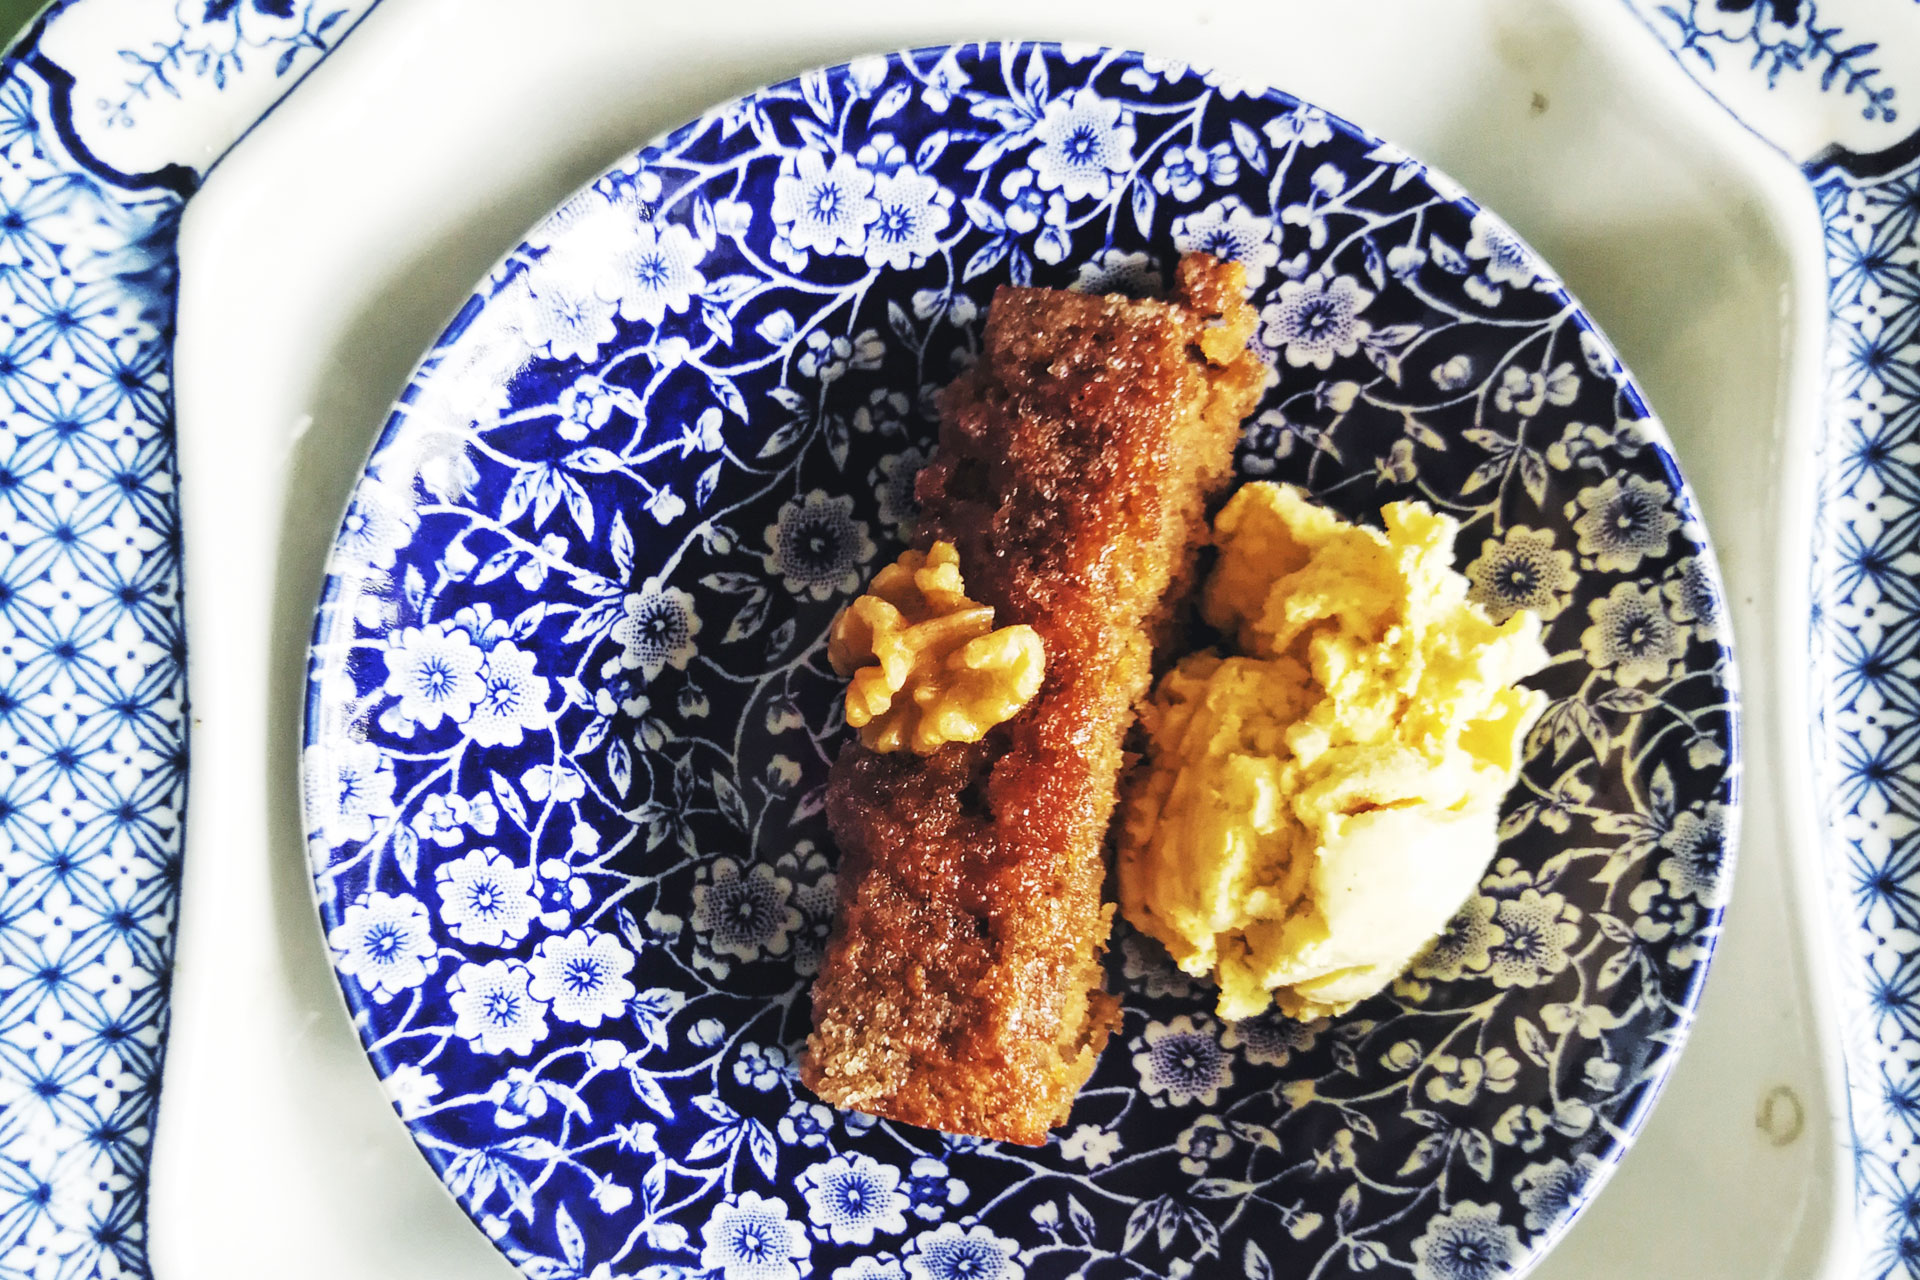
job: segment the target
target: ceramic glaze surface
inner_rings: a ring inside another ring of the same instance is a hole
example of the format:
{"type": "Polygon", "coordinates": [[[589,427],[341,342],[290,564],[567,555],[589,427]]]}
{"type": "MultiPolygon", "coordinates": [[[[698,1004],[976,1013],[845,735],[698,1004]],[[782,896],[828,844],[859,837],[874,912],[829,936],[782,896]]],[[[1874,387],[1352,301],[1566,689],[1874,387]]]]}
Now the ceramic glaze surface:
{"type": "Polygon", "coordinates": [[[1716,572],[1660,432],[1604,342],[1513,232],[1400,152],[1287,97],[1180,65],[1089,49],[986,44],[866,59],[725,105],[611,171],[565,205],[487,279],[405,392],[346,515],[315,637],[305,767],[313,865],[337,971],[393,1101],[450,1187],[529,1275],[1067,1276],[1094,1267],[1353,1273],[1395,1264],[1424,1277],[1495,1276],[1523,1266],[1564,1227],[1636,1127],[1684,1035],[1730,884],[1737,712],[1716,572]],[[1219,1023],[1207,995],[1123,929],[1111,965],[1128,1014],[1068,1126],[1036,1153],[928,1133],[823,1108],[793,1077],[835,889],[821,787],[844,730],[822,643],[829,620],[911,528],[910,479],[930,447],[932,394],[973,356],[992,288],[1008,281],[1147,291],[1190,248],[1244,263],[1276,376],[1239,449],[1240,475],[1300,482],[1351,517],[1418,495],[1461,518],[1460,562],[1490,610],[1537,609],[1549,622],[1549,707],[1506,815],[1501,860],[1439,944],[1392,993],[1331,1024],[1219,1023]]]}
{"type": "Polygon", "coordinates": [[[143,1275],[147,1162],[166,1023],[166,988],[176,907],[186,744],[178,533],[169,379],[176,220],[202,169],[303,72],[363,5],[318,14],[310,5],[148,5],[137,22],[110,20],[96,3],[55,6],[0,67],[0,372],[6,408],[0,431],[0,993],[0,1269],[22,1277],[143,1275]],[[270,73],[241,76],[267,46],[249,32],[281,6],[305,29],[300,39],[280,42],[270,73]],[[136,52],[166,50],[98,130],[75,118],[114,95],[136,52]],[[138,143],[126,168],[103,160],[94,148],[107,129],[138,143]],[[191,129],[155,120],[191,110],[191,129]],[[88,50],[75,62],[50,51],[88,50]]]}
{"type": "Polygon", "coordinates": [[[1913,762],[1920,745],[1920,602],[1912,588],[1920,509],[1920,392],[1910,371],[1920,322],[1920,143],[1910,106],[1920,91],[1920,18],[1910,11],[1834,0],[1802,1],[1702,19],[1708,5],[1649,13],[1648,22],[1707,88],[1806,169],[1825,223],[1829,316],[1824,433],[1815,470],[1818,487],[1809,642],[1812,653],[1813,756],[1832,913],[1846,970],[1843,995],[1860,1222],[1867,1273],[1877,1277],[1920,1275],[1920,1028],[1911,1011],[1920,990],[1920,919],[1915,880],[1920,817],[1913,762]],[[1731,35],[1753,50],[1745,70],[1709,55],[1731,35]]]}
{"type": "MultiPolygon", "coordinates": [[[[0,945],[9,996],[0,1018],[0,1255],[20,1275],[141,1275],[145,1157],[162,1038],[185,762],[175,508],[167,374],[175,219],[197,176],[354,27],[371,3],[153,4],[83,0],[57,6],[0,69],[7,213],[0,228],[9,393],[0,636],[4,741],[0,945]]],[[[1873,1275],[1916,1271],[1912,1037],[1904,1011],[1916,945],[1906,870],[1913,818],[1900,763],[1912,753],[1903,638],[1912,626],[1899,567],[1907,551],[1906,391],[1893,362],[1911,326],[1908,111],[1920,42],[1907,9],[1835,0],[1723,5],[1630,1],[1688,69],[1740,117],[1796,157],[1842,160],[1813,172],[1829,215],[1834,307],[1832,431],[1823,470],[1829,507],[1815,565],[1819,781],[1838,818],[1828,833],[1839,936],[1849,955],[1854,1106],[1873,1275]]]]}

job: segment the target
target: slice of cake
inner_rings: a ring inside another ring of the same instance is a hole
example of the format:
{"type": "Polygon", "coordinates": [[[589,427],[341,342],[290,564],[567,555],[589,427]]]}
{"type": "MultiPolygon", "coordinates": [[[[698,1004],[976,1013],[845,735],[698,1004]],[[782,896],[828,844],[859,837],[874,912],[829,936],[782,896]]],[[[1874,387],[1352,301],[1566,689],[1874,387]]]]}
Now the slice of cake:
{"type": "Polygon", "coordinates": [[[927,1127],[1036,1145],[1066,1116],[1118,1017],[1099,966],[1113,911],[1102,899],[1107,835],[1127,731],[1149,686],[1154,650],[1171,629],[1171,607],[1190,587],[1208,503],[1226,484],[1239,428],[1262,389],[1263,365],[1246,347],[1255,325],[1239,266],[1194,254],[1180,261],[1173,298],[1151,302],[1027,288],[1000,289],[989,312],[982,359],[944,392],[938,450],[915,484],[922,510],[915,547],[954,546],[967,591],[1002,626],[1030,626],[1044,642],[1044,680],[1026,706],[977,742],[951,741],[926,754],[849,744],[833,767],[826,808],[841,853],[839,913],[813,993],[814,1024],[801,1079],[829,1103],[927,1127]]]}

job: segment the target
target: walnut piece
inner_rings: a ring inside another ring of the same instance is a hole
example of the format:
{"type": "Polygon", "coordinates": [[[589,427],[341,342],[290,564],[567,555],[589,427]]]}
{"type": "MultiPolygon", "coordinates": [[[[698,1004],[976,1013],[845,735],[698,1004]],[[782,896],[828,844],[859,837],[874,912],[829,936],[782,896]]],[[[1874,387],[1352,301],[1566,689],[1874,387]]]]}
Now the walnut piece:
{"type": "Polygon", "coordinates": [[[965,596],[955,545],[941,540],[925,552],[909,551],[877,573],[865,592],[840,613],[830,632],[828,655],[835,672],[849,679],[845,716],[868,748],[885,753],[909,748],[925,756],[948,742],[978,742],[996,725],[1016,714],[1039,690],[1044,674],[1044,648],[1039,634],[1026,624],[993,629],[994,610],[965,596]]]}

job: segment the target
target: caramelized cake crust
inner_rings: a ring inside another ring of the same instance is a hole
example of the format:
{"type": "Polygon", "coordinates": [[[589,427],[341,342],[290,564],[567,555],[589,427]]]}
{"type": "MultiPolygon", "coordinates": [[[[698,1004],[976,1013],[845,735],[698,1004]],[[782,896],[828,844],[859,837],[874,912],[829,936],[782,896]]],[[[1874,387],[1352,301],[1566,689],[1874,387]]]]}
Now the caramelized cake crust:
{"type": "Polygon", "coordinates": [[[1117,1001],[1104,990],[1100,962],[1113,912],[1101,899],[1105,846],[1126,736],[1175,603],[1190,587],[1208,500],[1226,484],[1240,424],[1259,396],[1264,368],[1246,346],[1255,326],[1239,266],[1192,254],[1180,261],[1174,298],[1152,302],[1028,288],[1001,288],[989,311],[982,359],[944,392],[938,449],[915,483],[922,512],[914,546],[954,542],[971,595],[994,608],[998,625],[1030,624],[1045,642],[1045,680],[1030,705],[976,744],[952,743],[927,756],[847,746],[832,769],[826,810],[841,853],[839,915],[813,994],[815,1027],[801,1069],[803,1082],[830,1103],[928,1127],[1035,1145],[1066,1116],[1117,1019],[1117,1001]]]}

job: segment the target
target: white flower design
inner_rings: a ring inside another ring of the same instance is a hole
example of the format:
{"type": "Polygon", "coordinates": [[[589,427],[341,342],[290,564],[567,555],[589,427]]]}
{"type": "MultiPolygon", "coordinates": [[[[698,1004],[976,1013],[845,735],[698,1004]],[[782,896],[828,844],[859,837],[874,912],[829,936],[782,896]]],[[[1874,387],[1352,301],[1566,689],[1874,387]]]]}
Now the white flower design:
{"type": "Polygon", "coordinates": [[[801,1174],[797,1186],[808,1206],[808,1217],[816,1229],[837,1244],[871,1245],[877,1233],[897,1234],[905,1231],[908,1197],[900,1191],[900,1170],[862,1154],[840,1155],[822,1164],[811,1166],[801,1174]]]}
{"type": "Polygon", "coordinates": [[[749,202],[722,197],[713,203],[717,234],[737,239],[744,236],[751,227],[753,214],[753,205],[749,202]]]}
{"type": "Polygon", "coordinates": [[[579,772],[563,762],[557,765],[540,764],[531,766],[521,775],[520,781],[529,798],[536,803],[546,802],[550,797],[554,804],[561,804],[580,799],[585,793],[585,782],[579,772]]]}
{"type": "Polygon", "coordinates": [[[1129,114],[1119,102],[1106,98],[1091,89],[1081,88],[1048,103],[1033,135],[1040,144],[1027,158],[1042,191],[1059,191],[1067,201],[1105,197],[1131,166],[1135,134],[1129,114]]]}
{"type": "Polygon", "coordinates": [[[478,675],[484,656],[465,630],[433,624],[424,627],[404,629],[391,639],[384,656],[387,675],[383,691],[400,699],[394,711],[403,724],[433,730],[446,718],[458,723],[465,721],[485,689],[478,675]]]}
{"type": "Polygon", "coordinates": [[[1506,931],[1495,921],[1499,903],[1482,894],[1477,894],[1465,903],[1411,967],[1410,972],[1418,977],[1451,982],[1470,972],[1483,973],[1490,963],[1493,949],[1505,943],[1506,931]]]}
{"type": "Polygon", "coordinates": [[[815,328],[805,336],[806,349],[802,351],[795,363],[800,375],[807,377],[816,377],[824,384],[838,380],[849,369],[873,369],[878,367],[884,353],[884,343],[875,330],[868,329],[852,336],[832,336],[823,329],[815,328]]]}
{"type": "Polygon", "coordinates": [[[1468,598],[1484,607],[1492,620],[1502,622],[1521,610],[1535,611],[1544,621],[1560,614],[1578,580],[1571,552],[1555,549],[1553,532],[1515,524],[1499,537],[1483,540],[1479,556],[1464,570],[1472,586],[1468,598]]]}
{"type": "Polygon", "coordinates": [[[407,1062],[399,1065],[382,1081],[383,1089],[403,1119],[415,1119],[426,1113],[435,1098],[443,1091],[436,1074],[424,1071],[417,1063],[407,1062]]]}
{"type": "Polygon", "coordinates": [[[1524,245],[1512,231],[1491,214],[1481,211],[1473,216],[1466,252],[1469,257],[1485,261],[1484,273],[1489,282],[1523,288],[1533,286],[1538,276],[1534,260],[1524,245]]]}
{"type": "MultiPolygon", "coordinates": [[[[617,173],[569,200],[548,224],[553,230],[532,238],[549,249],[528,274],[535,299],[547,299],[544,323],[550,327],[579,325],[576,331],[559,336],[567,347],[602,345],[613,338],[612,316],[657,327],[669,313],[685,313],[707,284],[699,268],[707,248],[685,225],[657,222],[655,215],[663,184],[657,174],[642,170],[629,180],[617,173]]],[[[563,422],[562,436],[577,439],[563,422]]],[[[591,361],[590,351],[578,358],[591,361]]]]}
{"type": "Polygon", "coordinates": [[[409,821],[409,825],[421,839],[430,839],[445,848],[460,844],[465,837],[464,824],[454,813],[453,802],[459,798],[434,794],[426,797],[409,821]]]}
{"type": "Polygon", "coordinates": [[[1016,1260],[1019,1250],[1017,1242],[999,1236],[984,1226],[963,1227],[960,1223],[949,1222],[914,1239],[903,1259],[908,1276],[915,1280],[1023,1280],[1026,1271],[1016,1260]]]}
{"type": "Polygon", "coordinates": [[[1138,298],[1159,296],[1163,288],[1158,263],[1146,252],[1104,248],[1095,253],[1091,259],[1080,264],[1071,287],[1078,291],[1093,294],[1119,293],[1138,298]]]}
{"type": "Polygon", "coordinates": [[[1644,558],[1666,556],[1671,538],[1681,525],[1673,506],[1673,495],[1667,484],[1633,475],[1612,475],[1598,485],[1581,490],[1566,512],[1578,537],[1576,546],[1581,556],[1593,556],[1595,567],[1608,572],[1634,572],[1644,558]]]}
{"type": "Polygon", "coordinates": [[[1483,1055],[1468,1054],[1464,1057],[1449,1053],[1437,1054],[1427,1065],[1432,1069],[1426,1083],[1428,1100],[1438,1103],[1471,1104],[1482,1088],[1495,1093],[1512,1091],[1519,1072],[1519,1061],[1503,1049],[1495,1047],[1483,1055]]]}
{"type": "Polygon", "coordinates": [[[970,76],[959,64],[956,48],[950,48],[944,51],[927,78],[926,102],[934,111],[945,111],[956,94],[970,83],[970,76]]]}
{"type": "Polygon", "coordinates": [[[766,863],[755,864],[744,876],[738,863],[729,857],[716,858],[707,874],[711,879],[693,886],[693,926],[711,953],[751,962],[764,953],[781,956],[787,952],[792,933],[801,923],[801,915],[792,903],[793,883],[766,863]]]}
{"type": "Polygon", "coordinates": [[[1462,1200],[1430,1219],[1423,1234],[1414,1241],[1414,1280],[1495,1280],[1512,1272],[1512,1264],[1522,1253],[1515,1228],[1499,1221],[1499,1207],[1462,1200]]]}
{"type": "Polygon", "coordinates": [[[1216,1020],[1207,1014],[1182,1015],[1166,1023],[1150,1021],[1142,1034],[1133,1040],[1133,1064],[1140,1079],[1140,1088],[1155,1106],[1215,1105],[1221,1089],[1231,1086],[1233,1079],[1231,1056],[1221,1047],[1216,1020]]]}
{"type": "Polygon", "coordinates": [[[1676,622],[1691,625],[1695,634],[1704,640],[1719,636],[1723,621],[1723,607],[1710,570],[1703,557],[1689,556],[1671,570],[1662,588],[1668,603],[1669,614],[1676,622]]]}
{"type": "Polygon", "coordinates": [[[905,1274],[898,1260],[890,1258],[879,1258],[868,1255],[858,1258],[847,1266],[835,1270],[828,1280],[905,1280],[905,1274]]]}
{"type": "Polygon", "coordinates": [[[1726,905],[1732,883],[1726,845],[1728,809],[1721,803],[1704,803],[1675,814],[1673,825],[1661,838],[1661,848],[1670,854],[1660,862],[1657,872],[1675,898],[1692,898],[1709,910],[1726,905]]]}
{"type": "Polygon", "coordinates": [[[890,60],[884,55],[867,55],[853,60],[847,65],[848,77],[858,97],[870,97],[885,81],[889,72],[890,60]]]}
{"type": "Polygon", "coordinates": [[[1081,1163],[1090,1170],[1110,1164],[1121,1143],[1121,1136],[1117,1129],[1104,1129],[1097,1125],[1081,1124],[1060,1141],[1060,1151],[1063,1158],[1081,1163]]]}
{"type": "Polygon", "coordinates": [[[353,501],[342,523],[334,554],[336,568],[342,571],[352,568],[391,569],[395,562],[395,552],[409,543],[417,530],[419,517],[414,505],[388,485],[376,480],[367,480],[356,488],[353,501]]]}
{"type": "Polygon", "coordinates": [[[865,522],[852,519],[853,499],[847,495],[832,496],[816,488],[800,499],[783,504],[773,525],[766,526],[764,537],[768,551],[761,556],[768,572],[781,578],[788,591],[823,601],[838,593],[851,593],[860,587],[859,567],[872,559],[876,549],[865,522]]]}
{"type": "Polygon", "coordinates": [[[611,274],[618,287],[617,298],[620,316],[627,321],[658,326],[669,311],[684,314],[707,284],[698,266],[705,254],[701,244],[683,224],[643,222],[632,229],[611,274]]]}
{"type": "Polygon", "coordinates": [[[585,440],[591,432],[605,425],[610,419],[614,409],[621,406],[621,392],[594,374],[584,374],[562,392],[558,401],[559,419],[555,430],[564,439],[574,442],[585,440]]]}
{"type": "MultiPolygon", "coordinates": [[[[1003,216],[1011,231],[1024,235],[1043,225],[1064,241],[1064,228],[1068,218],[1067,199],[1058,192],[1049,193],[1037,183],[1033,169],[1021,168],[1009,172],[1002,180],[1000,190],[1007,202],[1003,216]]],[[[954,323],[965,323],[957,318],[954,323]]]]}
{"type": "Polygon", "coordinates": [[[392,816],[395,781],[390,760],[372,743],[347,743],[338,745],[316,744],[305,749],[303,759],[306,818],[311,827],[317,827],[325,844],[331,846],[371,839],[377,820],[392,816]]]}
{"type": "Polygon", "coordinates": [[[1277,1067],[1286,1065],[1293,1055],[1311,1049],[1318,1036],[1329,1025],[1323,1020],[1304,1022],[1269,1014],[1233,1023],[1227,1027],[1221,1041],[1225,1049],[1241,1048],[1246,1061],[1251,1064],[1277,1067]]]}
{"type": "Polygon", "coordinates": [[[777,1046],[746,1042],[741,1045],[739,1057],[734,1061],[733,1072],[735,1080],[743,1086],[759,1092],[771,1091],[794,1074],[786,1051],[777,1046]]]}
{"type": "Polygon", "coordinates": [[[1563,406],[1570,404],[1577,398],[1580,384],[1571,362],[1563,362],[1545,371],[1527,370],[1511,364],[1503,371],[1502,382],[1495,395],[1495,406],[1503,412],[1515,412],[1524,418],[1537,414],[1546,403],[1563,406]]]}
{"type": "Polygon", "coordinates": [[[531,273],[502,293],[502,304],[511,316],[511,326],[523,336],[528,346],[556,361],[593,362],[601,346],[612,342],[616,335],[614,320],[619,304],[599,296],[591,281],[568,280],[557,272],[540,272],[537,283],[531,273]]]}
{"type": "Polygon", "coordinates": [[[497,830],[498,809],[490,793],[481,792],[471,797],[463,797],[452,793],[427,795],[408,823],[421,839],[430,839],[440,847],[455,847],[463,841],[469,828],[479,835],[490,836],[497,830]]]}
{"type": "Polygon", "coordinates": [[[822,1104],[796,1100],[778,1122],[776,1130],[782,1142],[791,1146],[816,1147],[826,1145],[832,1130],[836,1112],[822,1104]]]}
{"type": "MultiPolygon", "coordinates": [[[[630,1188],[609,1180],[596,1181],[591,1192],[591,1198],[603,1213],[612,1214],[626,1208],[633,1201],[633,1194],[630,1188]]],[[[608,1267],[610,1280],[612,1275],[608,1267]]],[[[596,1267],[596,1274],[601,1269],[596,1267]]]]}
{"type": "Polygon", "coordinates": [[[910,539],[918,510],[914,495],[914,481],[930,456],[924,448],[913,446],[881,459],[869,479],[879,503],[879,520],[903,542],[910,539]]]}
{"type": "Polygon", "coordinates": [[[1266,305],[1261,313],[1264,324],[1261,340],[1269,347],[1282,353],[1290,366],[1327,370],[1335,356],[1347,357],[1356,353],[1359,343],[1373,331],[1370,323],[1357,317],[1375,297],[1349,276],[1334,276],[1331,281],[1317,273],[1298,281],[1291,280],[1281,283],[1276,300],[1266,305]]]}
{"type": "Polygon", "coordinates": [[[1183,1171],[1195,1177],[1206,1174],[1213,1162],[1221,1160],[1231,1153],[1236,1141],[1234,1132],[1228,1129],[1225,1121],[1216,1115],[1207,1114],[1201,1116],[1177,1136],[1173,1147],[1183,1155],[1179,1165],[1183,1171]]]}
{"type": "Polygon", "coordinates": [[[533,997],[546,1003],[555,1018],[590,1028],[599,1027],[604,1019],[619,1018],[636,989],[627,976],[636,960],[615,935],[597,930],[579,929],[542,940],[529,963],[533,977],[528,989],[533,997]]]}
{"type": "Polygon", "coordinates": [[[1203,252],[1222,260],[1241,263],[1249,288],[1258,288],[1265,280],[1267,271],[1278,263],[1280,250],[1271,219],[1249,210],[1237,196],[1228,195],[1195,212],[1176,217],[1172,225],[1172,239],[1180,253],[1203,252]]]}
{"type": "Polygon", "coordinates": [[[1467,386],[1473,375],[1474,364],[1472,358],[1464,354],[1457,354],[1449,358],[1431,371],[1431,379],[1441,391],[1452,391],[1467,386]]]}
{"type": "Polygon", "coordinates": [[[1301,148],[1315,148],[1332,140],[1333,132],[1327,116],[1318,108],[1302,105],[1287,113],[1271,120],[1263,126],[1263,133],[1276,149],[1298,144],[1301,148]]]}
{"type": "Polygon", "coordinates": [[[477,850],[435,868],[436,888],[440,903],[440,918],[455,938],[467,944],[499,947],[524,938],[540,907],[531,890],[534,874],[494,848],[477,850]]]}
{"type": "Polygon", "coordinates": [[[1543,893],[1530,887],[1515,897],[1500,900],[1495,918],[1504,934],[1502,941],[1490,949],[1489,973],[1498,988],[1534,987],[1566,969],[1571,960],[1570,950],[1579,939],[1578,919],[1581,913],[1559,893],[1543,893]]]}
{"type": "Polygon", "coordinates": [[[435,954],[427,909],[417,898],[406,894],[394,896],[375,891],[361,894],[344,912],[341,923],[328,932],[328,940],[338,972],[353,977],[377,1003],[384,1003],[402,991],[418,986],[425,980],[435,954]]]}
{"type": "Polygon", "coordinates": [[[1170,195],[1176,200],[1190,202],[1198,198],[1205,190],[1211,157],[1205,147],[1174,145],[1166,148],[1161,157],[1161,162],[1151,179],[1153,189],[1163,195],[1170,195]]]}
{"type": "Polygon", "coordinates": [[[703,1246],[699,1266],[711,1272],[718,1272],[721,1280],[796,1280],[803,1274],[801,1266],[810,1257],[812,1245],[802,1225],[789,1219],[786,1202],[747,1191],[725,1198],[714,1210],[702,1229],[703,1246]]]}
{"type": "Polygon", "coordinates": [[[878,212],[867,232],[865,260],[869,266],[905,269],[920,265],[939,248],[939,235],[950,223],[954,197],[938,181],[907,166],[875,177],[871,193],[878,212]]]}
{"type": "Polygon", "coordinates": [[[550,689],[547,679],[534,673],[535,656],[504,640],[488,651],[479,679],[482,691],[463,730],[475,742],[484,746],[514,746],[521,743],[526,732],[544,729],[553,719],[546,706],[550,689]]]}
{"type": "Polygon", "coordinates": [[[1531,1232],[1543,1232],[1555,1226],[1570,1214],[1592,1184],[1600,1168],[1598,1159],[1591,1152],[1582,1152],[1572,1165],[1557,1157],[1547,1162],[1531,1164],[1515,1176],[1513,1185],[1526,1212],[1524,1227],[1531,1232]]]}
{"type": "Polygon", "coordinates": [[[801,254],[810,249],[825,254],[861,254],[866,246],[868,226],[880,216],[880,205],[872,196],[876,177],[847,153],[833,156],[814,148],[787,154],[775,183],[771,215],[790,251],[801,254]]]}
{"type": "Polygon", "coordinates": [[[686,511],[686,502],[665,485],[655,489],[643,504],[643,508],[659,524],[663,526],[668,525],[686,511]]]}
{"type": "Polygon", "coordinates": [[[617,235],[624,227],[650,219],[664,188],[660,175],[631,161],[566,200],[550,219],[530,233],[529,244],[550,251],[548,261],[578,245],[587,250],[586,257],[597,257],[608,237],[617,235]]]}
{"type": "Polygon", "coordinates": [[[496,1124],[508,1129],[524,1127],[528,1121],[545,1115],[555,1096],[548,1084],[542,1081],[535,1070],[516,1067],[507,1070],[503,1078],[496,1079],[488,1091],[488,1097],[498,1103],[494,1118],[496,1124]]]}
{"type": "Polygon", "coordinates": [[[678,588],[661,586],[657,579],[648,579],[638,593],[630,593],[623,599],[623,616],[612,626],[612,639],[623,647],[618,662],[623,669],[640,669],[647,680],[655,679],[667,665],[683,671],[697,651],[693,638],[700,633],[701,623],[690,594],[678,588]]]}
{"type": "Polygon", "coordinates": [[[1589,603],[1590,626],[1583,631],[1581,641],[1584,654],[1596,669],[1608,672],[1618,684],[1634,686],[1665,681],[1685,650],[1685,633],[1668,617],[1659,587],[1641,588],[1630,582],[1618,583],[1607,596],[1589,603]]]}
{"type": "Polygon", "coordinates": [[[936,1157],[922,1156],[914,1158],[905,1183],[905,1189],[914,1206],[912,1213],[926,1221],[940,1221],[948,1208],[957,1207],[966,1201],[970,1190],[964,1182],[952,1177],[945,1162],[936,1157]]]}
{"type": "Polygon", "coordinates": [[[513,958],[478,964],[463,964],[446,985],[450,1003],[456,1015],[455,1034],[466,1040],[475,1052],[491,1055],[530,1053],[548,1034],[547,1007],[530,993],[531,972],[526,964],[513,958]]]}
{"type": "Polygon", "coordinates": [[[1203,82],[1211,86],[1222,99],[1231,99],[1244,96],[1257,96],[1269,91],[1271,86],[1262,81],[1242,75],[1213,68],[1207,68],[1202,71],[1203,82]]]}

